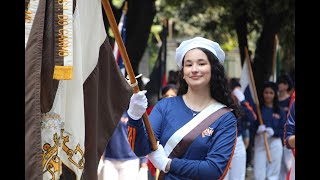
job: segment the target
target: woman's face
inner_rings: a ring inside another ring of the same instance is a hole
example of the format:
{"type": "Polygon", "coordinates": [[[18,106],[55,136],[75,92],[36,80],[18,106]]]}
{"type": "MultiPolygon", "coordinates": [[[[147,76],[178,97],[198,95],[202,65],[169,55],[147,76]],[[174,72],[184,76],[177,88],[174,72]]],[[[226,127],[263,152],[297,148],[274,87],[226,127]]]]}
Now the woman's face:
{"type": "Polygon", "coordinates": [[[284,92],[288,90],[289,86],[288,84],[283,83],[279,83],[278,86],[278,91],[280,92],[284,92]]]}
{"type": "Polygon", "coordinates": [[[275,93],[271,87],[266,87],[263,91],[263,95],[265,103],[268,104],[272,104],[275,96],[275,93]]]}
{"type": "Polygon", "coordinates": [[[192,49],[187,52],[185,56],[184,61],[183,70],[184,78],[189,87],[194,87],[209,86],[209,84],[211,77],[211,65],[205,53],[202,51],[198,49],[192,49]]]}
{"type": "Polygon", "coordinates": [[[176,90],[172,89],[169,89],[164,95],[164,97],[173,97],[177,95],[177,94],[176,90]]]}

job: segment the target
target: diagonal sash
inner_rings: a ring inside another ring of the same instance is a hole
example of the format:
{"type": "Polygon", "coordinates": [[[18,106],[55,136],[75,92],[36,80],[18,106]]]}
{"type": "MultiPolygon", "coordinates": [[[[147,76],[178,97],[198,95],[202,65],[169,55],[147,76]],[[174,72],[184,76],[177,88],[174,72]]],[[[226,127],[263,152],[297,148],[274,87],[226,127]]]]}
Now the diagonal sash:
{"type": "Polygon", "coordinates": [[[206,119],[211,115],[220,109],[227,106],[217,102],[212,104],[203,110],[196,116],[186,124],[174,133],[169,139],[164,147],[164,150],[167,156],[169,156],[174,149],[184,137],[197,127],[200,123],[206,119]]]}

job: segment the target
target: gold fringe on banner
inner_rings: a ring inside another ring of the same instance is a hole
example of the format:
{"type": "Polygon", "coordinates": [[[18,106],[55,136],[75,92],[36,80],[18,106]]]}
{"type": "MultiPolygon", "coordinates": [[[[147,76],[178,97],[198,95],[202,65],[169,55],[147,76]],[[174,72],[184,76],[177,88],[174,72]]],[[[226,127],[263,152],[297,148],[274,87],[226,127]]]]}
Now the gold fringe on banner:
{"type": "Polygon", "coordinates": [[[71,80],[73,77],[73,66],[56,66],[55,65],[54,70],[53,78],[57,80],[71,80]]]}

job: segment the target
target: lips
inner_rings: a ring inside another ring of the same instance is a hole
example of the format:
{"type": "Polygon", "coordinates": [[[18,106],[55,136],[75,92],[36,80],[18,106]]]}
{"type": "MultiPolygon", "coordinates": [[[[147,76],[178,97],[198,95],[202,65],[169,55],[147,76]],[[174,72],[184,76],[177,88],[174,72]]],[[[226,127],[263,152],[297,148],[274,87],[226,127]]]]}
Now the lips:
{"type": "Polygon", "coordinates": [[[189,77],[192,79],[198,79],[202,76],[193,76],[189,77]]]}

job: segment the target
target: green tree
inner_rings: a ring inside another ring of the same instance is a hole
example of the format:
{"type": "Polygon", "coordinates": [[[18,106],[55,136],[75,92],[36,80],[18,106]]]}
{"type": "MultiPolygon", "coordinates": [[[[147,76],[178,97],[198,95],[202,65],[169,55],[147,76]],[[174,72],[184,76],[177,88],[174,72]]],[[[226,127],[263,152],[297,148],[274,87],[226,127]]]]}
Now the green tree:
{"type": "Polygon", "coordinates": [[[237,39],[242,65],[245,59],[244,47],[248,47],[250,51],[254,52],[254,57],[252,66],[258,92],[260,90],[264,81],[269,79],[271,73],[275,34],[277,34],[282,48],[282,59],[284,59],[281,64],[284,70],[288,72],[294,63],[295,45],[295,0],[284,0],[280,1],[272,0],[269,1],[261,0],[252,1],[248,0],[231,0],[227,1],[221,0],[212,1],[208,0],[199,1],[191,0],[161,0],[160,4],[164,12],[162,13],[177,20],[175,27],[179,34],[193,35],[194,34],[201,34],[216,41],[230,43],[237,39]]]}

